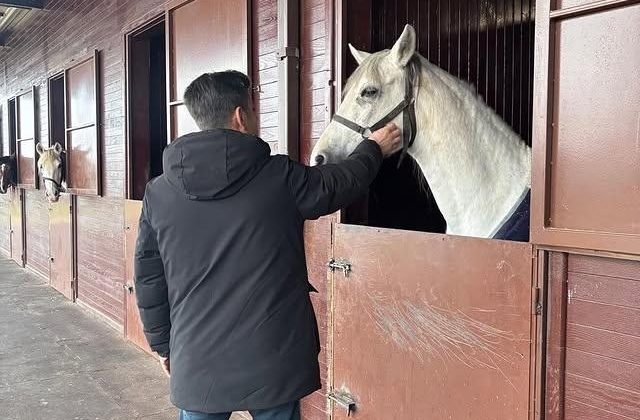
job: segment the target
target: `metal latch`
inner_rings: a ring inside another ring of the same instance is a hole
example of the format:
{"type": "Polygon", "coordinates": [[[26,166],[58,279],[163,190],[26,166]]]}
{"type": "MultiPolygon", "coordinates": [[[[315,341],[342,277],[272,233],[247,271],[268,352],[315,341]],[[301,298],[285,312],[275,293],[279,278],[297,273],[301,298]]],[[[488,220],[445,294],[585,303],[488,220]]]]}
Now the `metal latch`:
{"type": "Polygon", "coordinates": [[[540,288],[536,287],[534,290],[535,294],[535,314],[538,315],[542,315],[543,309],[543,304],[542,299],[541,292],[540,288]]]}
{"type": "Polygon", "coordinates": [[[335,393],[328,393],[327,398],[335,403],[347,411],[347,416],[350,416],[351,413],[356,411],[356,402],[354,398],[350,394],[342,392],[335,393]]]}
{"type": "Polygon", "coordinates": [[[351,268],[352,268],[351,264],[347,261],[338,261],[334,259],[331,259],[328,263],[328,265],[329,269],[333,272],[337,269],[342,270],[343,273],[345,277],[348,277],[349,272],[351,272],[351,268]]]}
{"type": "Polygon", "coordinates": [[[123,288],[130,294],[132,294],[134,291],[134,286],[128,283],[127,284],[123,284],[123,288]]]}

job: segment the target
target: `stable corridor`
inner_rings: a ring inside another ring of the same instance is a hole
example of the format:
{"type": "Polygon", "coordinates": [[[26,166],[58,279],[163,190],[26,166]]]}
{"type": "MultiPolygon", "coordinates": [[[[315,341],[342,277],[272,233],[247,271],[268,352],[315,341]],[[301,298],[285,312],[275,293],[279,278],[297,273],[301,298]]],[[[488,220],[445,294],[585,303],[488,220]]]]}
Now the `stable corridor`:
{"type": "Polygon", "coordinates": [[[126,420],[130,419],[167,420],[177,419],[177,412],[168,399],[168,382],[154,359],[123,339],[119,332],[109,327],[88,310],[70,302],[39,278],[20,268],[12,262],[0,259],[0,419],[13,420],[90,420],[102,419],[126,420]]]}

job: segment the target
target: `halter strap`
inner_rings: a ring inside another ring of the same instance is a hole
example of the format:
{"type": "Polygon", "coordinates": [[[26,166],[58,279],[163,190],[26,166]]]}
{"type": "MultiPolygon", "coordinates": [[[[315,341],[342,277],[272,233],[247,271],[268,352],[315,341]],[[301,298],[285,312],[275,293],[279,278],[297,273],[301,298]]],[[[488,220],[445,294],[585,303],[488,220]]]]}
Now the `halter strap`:
{"type": "Polygon", "coordinates": [[[63,192],[64,190],[60,182],[59,182],[54,179],[48,177],[42,176],[41,178],[46,181],[48,181],[54,184],[54,185],[58,191],[59,192],[63,192]]]}
{"type": "Polygon", "coordinates": [[[337,114],[334,115],[333,120],[338,123],[360,134],[363,138],[367,138],[374,132],[382,128],[392,121],[403,112],[403,148],[398,163],[399,168],[409,148],[413,146],[417,133],[417,125],[415,107],[414,86],[417,78],[419,62],[415,55],[406,67],[405,74],[405,99],[381,119],[370,127],[364,127],[352,121],[337,114]]]}

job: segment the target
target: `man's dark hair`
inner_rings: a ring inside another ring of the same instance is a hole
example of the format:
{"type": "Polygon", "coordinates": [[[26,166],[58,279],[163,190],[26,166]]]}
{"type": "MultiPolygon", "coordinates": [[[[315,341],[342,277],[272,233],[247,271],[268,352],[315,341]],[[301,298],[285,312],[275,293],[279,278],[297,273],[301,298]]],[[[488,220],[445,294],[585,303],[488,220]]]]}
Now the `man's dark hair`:
{"type": "Polygon", "coordinates": [[[230,70],[221,72],[205,73],[193,81],[186,89],[183,97],[185,105],[198,126],[202,130],[208,130],[218,128],[228,128],[229,119],[236,108],[248,109],[250,101],[250,79],[244,74],[237,71],[230,70]]]}

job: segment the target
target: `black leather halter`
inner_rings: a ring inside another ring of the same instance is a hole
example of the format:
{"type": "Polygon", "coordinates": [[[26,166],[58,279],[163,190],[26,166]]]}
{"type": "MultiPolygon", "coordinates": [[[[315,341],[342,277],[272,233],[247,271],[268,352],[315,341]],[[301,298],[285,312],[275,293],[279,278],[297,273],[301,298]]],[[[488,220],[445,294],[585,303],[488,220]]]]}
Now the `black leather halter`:
{"type": "Polygon", "coordinates": [[[64,154],[61,154],[60,157],[61,161],[61,165],[60,169],[62,174],[60,182],[52,178],[44,176],[41,175],[41,177],[44,181],[48,181],[52,183],[55,187],[58,194],[66,191],[62,184],[66,168],[65,169],[66,162],[64,156],[64,154]]]}
{"type": "Polygon", "coordinates": [[[363,138],[367,138],[372,133],[382,128],[395,119],[398,115],[403,114],[403,148],[398,163],[399,167],[407,153],[408,149],[413,146],[417,134],[414,90],[419,72],[420,61],[418,57],[414,56],[407,65],[404,71],[405,85],[405,95],[404,100],[379,121],[369,127],[364,127],[352,121],[337,114],[334,115],[333,120],[338,123],[360,134],[363,138]]]}

